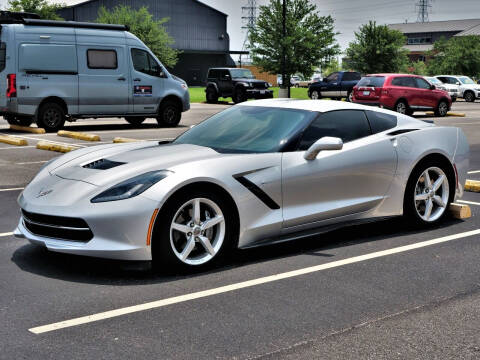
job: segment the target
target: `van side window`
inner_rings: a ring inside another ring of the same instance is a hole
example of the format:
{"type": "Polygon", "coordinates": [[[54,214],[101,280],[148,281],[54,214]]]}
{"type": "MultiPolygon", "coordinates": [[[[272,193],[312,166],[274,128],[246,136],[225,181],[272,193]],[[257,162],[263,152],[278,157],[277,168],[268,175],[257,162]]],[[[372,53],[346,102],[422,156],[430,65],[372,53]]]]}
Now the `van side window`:
{"type": "Polygon", "coordinates": [[[1,72],[5,69],[6,63],[6,44],[5,42],[1,42],[0,45],[0,72],[1,72]]]}
{"type": "Polygon", "coordinates": [[[160,76],[161,71],[161,67],[149,53],[143,50],[139,49],[132,49],[131,52],[133,65],[135,70],[152,76],[160,76]]]}
{"type": "Polygon", "coordinates": [[[98,50],[88,49],[87,52],[87,62],[88,68],[93,69],[117,69],[118,65],[117,54],[115,50],[98,50]]]}

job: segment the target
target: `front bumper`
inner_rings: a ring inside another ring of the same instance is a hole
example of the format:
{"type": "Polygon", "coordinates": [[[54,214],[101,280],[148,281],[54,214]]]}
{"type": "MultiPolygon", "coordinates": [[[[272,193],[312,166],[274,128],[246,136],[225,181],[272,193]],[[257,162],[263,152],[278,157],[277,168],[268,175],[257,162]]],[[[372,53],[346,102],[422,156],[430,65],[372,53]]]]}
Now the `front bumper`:
{"type": "Polygon", "coordinates": [[[269,90],[251,89],[247,89],[246,92],[246,94],[248,98],[259,99],[266,99],[273,98],[273,90],[269,90]]]}
{"type": "Polygon", "coordinates": [[[147,245],[148,229],[152,215],[157,207],[157,203],[140,195],[131,199],[113,202],[90,204],[90,209],[84,206],[72,207],[68,209],[61,206],[40,206],[30,203],[27,199],[20,197],[19,202],[21,207],[30,213],[61,217],[65,216],[83,219],[87,224],[93,234],[93,239],[84,242],[52,237],[42,236],[31,232],[25,224],[23,214],[14,233],[15,237],[25,238],[33,244],[44,246],[49,250],[56,252],[95,257],[123,260],[131,260],[140,261],[151,260],[151,247],[147,245]]]}

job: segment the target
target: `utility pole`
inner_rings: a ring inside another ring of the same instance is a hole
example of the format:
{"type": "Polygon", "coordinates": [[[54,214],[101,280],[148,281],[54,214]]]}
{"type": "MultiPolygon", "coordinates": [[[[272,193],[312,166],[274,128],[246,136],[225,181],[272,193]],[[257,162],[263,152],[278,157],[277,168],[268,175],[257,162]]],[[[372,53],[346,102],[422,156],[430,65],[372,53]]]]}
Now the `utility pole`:
{"type": "Polygon", "coordinates": [[[417,21],[418,22],[424,23],[425,22],[429,22],[429,14],[430,12],[432,7],[431,2],[433,0],[419,0],[416,4],[416,9],[418,10],[417,21]]]}
{"type": "MultiPolygon", "coordinates": [[[[246,6],[242,6],[242,15],[243,13],[242,20],[245,25],[241,28],[246,30],[245,37],[242,48],[242,51],[246,51],[250,29],[256,26],[257,12],[257,0],[247,0],[246,6]]],[[[240,68],[242,61],[242,56],[240,53],[240,68]]],[[[248,55],[245,60],[246,62],[250,61],[248,55]]]]}

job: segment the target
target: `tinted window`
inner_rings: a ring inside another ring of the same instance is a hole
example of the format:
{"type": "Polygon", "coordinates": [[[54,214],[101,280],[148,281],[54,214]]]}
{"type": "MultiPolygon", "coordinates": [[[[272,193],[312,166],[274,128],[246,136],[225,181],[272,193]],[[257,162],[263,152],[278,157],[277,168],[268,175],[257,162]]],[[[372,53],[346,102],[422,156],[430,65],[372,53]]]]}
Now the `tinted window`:
{"type": "Polygon", "coordinates": [[[410,87],[414,88],[418,86],[417,85],[414,77],[397,77],[392,80],[392,85],[395,86],[410,87]]]}
{"type": "Polygon", "coordinates": [[[371,132],[368,121],[363,111],[347,110],[340,111],[335,111],[324,113],[311,124],[305,131],[300,142],[299,150],[307,150],[314,142],[323,137],[329,136],[341,138],[344,143],[371,135],[371,132]]]}
{"type": "Polygon", "coordinates": [[[337,73],[333,73],[326,78],[327,82],[334,82],[338,80],[339,74],[337,73]]]}
{"type": "Polygon", "coordinates": [[[450,84],[454,84],[455,85],[458,81],[458,80],[452,77],[438,77],[438,79],[439,79],[444,83],[450,84]]]}
{"type": "Polygon", "coordinates": [[[221,70],[220,73],[220,77],[223,79],[225,79],[227,75],[230,75],[228,70],[221,70]]]}
{"type": "Polygon", "coordinates": [[[132,49],[131,52],[133,65],[135,70],[152,76],[159,76],[161,69],[159,65],[153,57],[147,52],[143,50],[137,49],[132,49]]]}
{"type": "Polygon", "coordinates": [[[383,87],[385,79],[385,77],[379,76],[366,76],[368,77],[363,77],[357,84],[358,87],[362,86],[363,87],[383,87]]]}
{"type": "Polygon", "coordinates": [[[397,118],[396,116],[375,111],[365,111],[368,118],[372,132],[373,134],[378,133],[393,128],[397,126],[397,118]]]}
{"type": "Polygon", "coordinates": [[[87,50],[87,64],[90,69],[117,69],[118,65],[117,60],[117,54],[115,50],[87,50]]]}
{"type": "Polygon", "coordinates": [[[209,73],[208,78],[217,78],[218,76],[218,70],[210,70],[209,73]]]}
{"type": "Polygon", "coordinates": [[[344,81],[351,81],[360,80],[361,77],[360,74],[352,72],[346,72],[348,73],[344,73],[343,80],[344,81]]]}
{"type": "Polygon", "coordinates": [[[6,44],[5,42],[1,42],[0,45],[0,72],[1,72],[5,69],[6,63],[6,44]]]}
{"type": "Polygon", "coordinates": [[[243,105],[232,107],[215,115],[189,130],[173,142],[179,144],[192,144],[211,148],[219,152],[230,153],[254,153],[277,152],[292,140],[311,120],[317,113],[301,110],[276,108],[270,107],[248,106],[243,105]]]}
{"type": "Polygon", "coordinates": [[[418,88],[425,89],[430,89],[430,84],[428,82],[421,78],[415,78],[416,84],[418,88]]]}

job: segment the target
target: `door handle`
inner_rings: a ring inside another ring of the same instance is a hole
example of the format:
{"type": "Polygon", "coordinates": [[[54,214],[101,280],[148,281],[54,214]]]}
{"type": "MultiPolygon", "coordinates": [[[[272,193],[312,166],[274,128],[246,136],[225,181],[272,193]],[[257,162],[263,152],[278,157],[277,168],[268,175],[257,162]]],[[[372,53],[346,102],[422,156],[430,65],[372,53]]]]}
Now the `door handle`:
{"type": "Polygon", "coordinates": [[[127,79],[125,77],[121,77],[117,79],[120,81],[124,81],[127,79]]]}
{"type": "Polygon", "coordinates": [[[140,82],[142,80],[140,78],[136,78],[132,81],[136,82],[140,82]]]}

